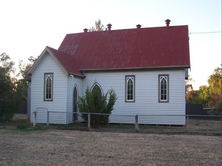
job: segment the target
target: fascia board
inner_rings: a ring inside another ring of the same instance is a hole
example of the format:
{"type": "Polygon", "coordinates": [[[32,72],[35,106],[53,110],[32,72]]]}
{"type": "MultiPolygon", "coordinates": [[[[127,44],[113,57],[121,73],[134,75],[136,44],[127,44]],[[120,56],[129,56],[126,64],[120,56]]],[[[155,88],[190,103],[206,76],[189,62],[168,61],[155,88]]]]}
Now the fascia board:
{"type": "Polygon", "coordinates": [[[188,65],[182,65],[180,66],[164,66],[148,67],[140,67],[124,68],[106,68],[90,69],[79,69],[79,71],[114,71],[129,70],[159,70],[174,69],[183,69],[190,68],[190,66],[188,65]]]}

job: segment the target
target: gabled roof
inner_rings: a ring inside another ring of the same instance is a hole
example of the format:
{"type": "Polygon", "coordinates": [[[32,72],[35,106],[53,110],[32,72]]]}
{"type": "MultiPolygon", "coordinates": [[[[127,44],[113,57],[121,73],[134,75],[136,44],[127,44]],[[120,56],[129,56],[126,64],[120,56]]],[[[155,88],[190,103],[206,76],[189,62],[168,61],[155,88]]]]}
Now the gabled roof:
{"type": "Polygon", "coordinates": [[[58,50],[67,54],[74,58],[78,65],[79,69],[85,70],[90,69],[115,69],[138,68],[179,67],[183,67],[190,68],[189,49],[188,26],[170,26],[167,30],[166,27],[148,28],[133,29],[121,30],[117,30],[94,32],[71,34],[66,35],[58,50]]]}
{"type": "Polygon", "coordinates": [[[58,50],[48,47],[47,49],[63,68],[69,73],[78,75],[82,75],[81,71],[94,70],[110,70],[145,69],[168,68],[190,68],[189,44],[188,31],[188,26],[171,26],[167,28],[165,27],[143,28],[119,30],[102,31],[79,33],[71,34],[67,34],[60,46],[58,50]]]}
{"type": "Polygon", "coordinates": [[[59,51],[47,46],[43,51],[37,60],[32,66],[27,73],[27,74],[31,74],[36,68],[46,55],[49,54],[58,64],[63,70],[65,72],[68,74],[73,74],[78,76],[82,76],[82,75],[81,71],[80,73],[77,67],[76,67],[72,65],[76,63],[75,62],[73,58],[71,56],[59,51]]]}
{"type": "Polygon", "coordinates": [[[48,48],[59,61],[66,70],[69,73],[73,74],[82,75],[82,74],[78,69],[77,64],[76,66],[77,62],[74,59],[74,58],[67,54],[58,50],[56,50],[52,48],[48,47],[48,48]]]}

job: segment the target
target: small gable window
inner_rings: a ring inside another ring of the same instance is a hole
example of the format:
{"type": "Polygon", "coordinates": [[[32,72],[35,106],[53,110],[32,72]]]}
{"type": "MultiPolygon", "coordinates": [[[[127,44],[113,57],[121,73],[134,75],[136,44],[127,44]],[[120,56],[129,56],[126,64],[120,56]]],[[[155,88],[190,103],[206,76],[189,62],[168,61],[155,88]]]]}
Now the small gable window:
{"type": "Polygon", "coordinates": [[[53,99],[53,73],[45,73],[44,76],[44,100],[47,101],[52,101],[53,99]]]}
{"type": "Polygon", "coordinates": [[[125,79],[125,101],[128,102],[135,102],[135,76],[133,75],[129,76],[126,76],[125,79]]]}
{"type": "Polygon", "coordinates": [[[169,102],[169,75],[159,75],[159,102],[169,102]]]}

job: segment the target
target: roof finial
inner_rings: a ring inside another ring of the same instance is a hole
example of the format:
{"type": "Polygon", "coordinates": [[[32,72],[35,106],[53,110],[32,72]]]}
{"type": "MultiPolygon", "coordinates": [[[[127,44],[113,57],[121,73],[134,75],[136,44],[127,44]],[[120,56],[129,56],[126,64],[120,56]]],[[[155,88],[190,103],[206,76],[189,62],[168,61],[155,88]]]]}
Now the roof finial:
{"type": "Polygon", "coordinates": [[[88,32],[88,29],[86,28],[82,30],[84,30],[84,33],[88,32]]]}
{"type": "Polygon", "coordinates": [[[111,26],[113,25],[109,23],[108,25],[107,23],[108,31],[111,31],[111,26]]]}
{"type": "Polygon", "coordinates": [[[166,29],[169,29],[169,25],[171,21],[172,20],[167,19],[166,21],[165,19],[166,25],[166,29]]]}
{"type": "Polygon", "coordinates": [[[141,25],[139,24],[135,26],[138,28],[136,29],[140,29],[141,27],[141,25]]]}

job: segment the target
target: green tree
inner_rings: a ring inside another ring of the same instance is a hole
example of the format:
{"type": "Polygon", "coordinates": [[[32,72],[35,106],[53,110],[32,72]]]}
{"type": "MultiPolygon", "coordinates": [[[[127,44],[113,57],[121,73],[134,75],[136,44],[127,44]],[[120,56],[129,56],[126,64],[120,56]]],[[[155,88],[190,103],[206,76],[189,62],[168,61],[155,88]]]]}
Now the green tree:
{"type": "Polygon", "coordinates": [[[211,99],[210,90],[208,86],[204,85],[205,86],[200,86],[199,88],[198,95],[204,107],[207,107],[209,102],[210,102],[211,99]]]}
{"type": "MultiPolygon", "coordinates": [[[[85,94],[85,96],[81,97],[79,97],[78,105],[79,109],[80,112],[97,113],[111,114],[114,105],[117,99],[117,96],[114,90],[113,89],[109,90],[106,94],[101,94],[100,88],[97,86],[95,86],[91,92],[87,86],[87,88],[85,94]],[[108,99],[106,98],[109,97],[108,99]]],[[[109,121],[109,116],[105,115],[91,115],[91,124],[93,127],[97,127],[98,125],[107,124],[109,121]]],[[[88,118],[86,114],[81,115],[86,122],[88,121],[88,118]]]]}
{"type": "Polygon", "coordinates": [[[188,91],[186,95],[186,103],[189,104],[203,104],[201,99],[198,94],[198,91],[192,90],[193,91],[188,91]]]}
{"type": "Polygon", "coordinates": [[[222,77],[221,70],[219,67],[215,69],[213,74],[209,76],[208,82],[210,90],[211,95],[212,94],[215,94],[221,96],[222,92],[222,77]]]}
{"type": "Polygon", "coordinates": [[[0,56],[0,98],[0,121],[2,122],[6,122],[10,121],[18,107],[18,101],[16,97],[16,83],[15,85],[16,79],[11,77],[11,74],[15,72],[15,69],[13,68],[14,64],[14,62],[10,61],[10,57],[6,53],[2,53],[0,56]]]}
{"type": "Polygon", "coordinates": [[[36,58],[32,56],[31,55],[28,59],[28,63],[24,63],[23,60],[19,60],[19,64],[18,67],[20,71],[19,72],[16,76],[17,77],[27,78],[26,77],[26,73],[36,61],[38,58],[36,58]]]}
{"type": "Polygon", "coordinates": [[[99,18],[96,22],[95,20],[95,27],[93,27],[93,26],[89,28],[89,32],[100,31],[104,31],[104,26],[99,18]]]}
{"type": "MultiPolygon", "coordinates": [[[[221,109],[221,104],[217,104],[222,102],[220,102],[222,95],[222,77],[221,70],[220,68],[216,68],[213,73],[213,74],[209,76],[208,82],[209,86],[203,85],[205,86],[200,86],[198,91],[192,91],[194,90],[188,91],[187,90],[186,102],[192,104],[203,104],[205,108],[206,107],[211,107],[221,109]]],[[[189,85],[186,81],[186,86],[189,87],[190,83],[189,85]]]]}
{"type": "Polygon", "coordinates": [[[19,66],[18,64],[19,72],[16,76],[17,78],[19,77],[22,79],[17,80],[16,84],[18,85],[16,85],[17,91],[17,95],[20,96],[20,97],[22,101],[27,101],[27,91],[28,85],[27,80],[26,76],[27,77],[26,73],[37,59],[38,58],[36,58],[32,56],[31,55],[28,59],[28,63],[24,63],[23,60],[19,60],[19,66]]]}
{"type": "Polygon", "coordinates": [[[26,101],[27,95],[27,84],[25,72],[27,71],[36,59],[37,58],[29,57],[29,62],[28,64],[24,64],[22,60],[19,61],[19,66],[20,72],[15,76],[17,77],[21,77],[21,79],[17,79],[17,78],[10,76],[15,73],[14,64],[14,62],[10,61],[10,56],[3,52],[0,56],[0,121],[2,122],[6,122],[10,121],[13,116],[15,112],[17,112],[21,102],[26,101]]]}
{"type": "Polygon", "coordinates": [[[210,106],[214,109],[212,110],[211,110],[210,114],[222,114],[222,100],[221,102],[222,96],[222,75],[221,71],[222,72],[220,68],[219,67],[215,69],[213,74],[211,75],[210,76],[208,80],[210,92],[211,94],[211,99],[210,106]]]}

